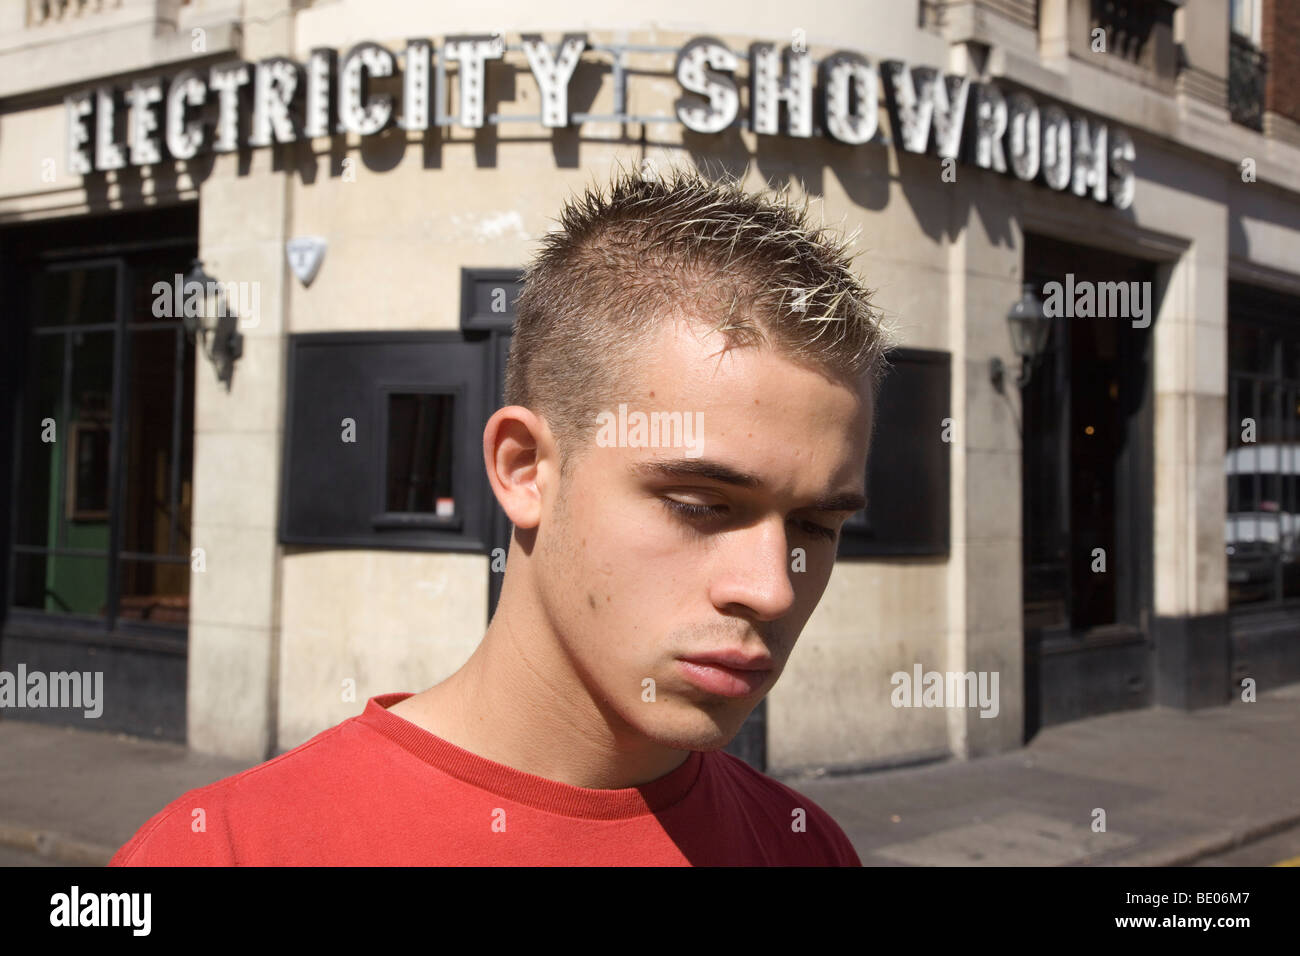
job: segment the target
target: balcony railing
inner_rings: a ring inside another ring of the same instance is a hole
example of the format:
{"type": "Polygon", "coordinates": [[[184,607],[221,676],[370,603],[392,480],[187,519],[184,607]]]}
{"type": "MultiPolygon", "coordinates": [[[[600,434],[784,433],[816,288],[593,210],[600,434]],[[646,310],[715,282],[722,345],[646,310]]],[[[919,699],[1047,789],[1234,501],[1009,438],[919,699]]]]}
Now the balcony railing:
{"type": "Polygon", "coordinates": [[[85,16],[121,8],[124,0],[27,0],[27,23],[31,26],[75,20],[85,16]]]}
{"type": "MultiPolygon", "coordinates": [[[[1174,37],[1174,17],[1177,7],[1167,0],[1092,0],[1088,6],[1090,18],[1087,34],[1077,40],[1090,41],[1097,30],[1101,30],[1105,39],[1106,57],[1132,65],[1149,79],[1172,86],[1177,74],[1177,55],[1174,37]]],[[[1097,62],[1098,58],[1091,54],[1091,42],[1085,42],[1084,58],[1097,62]]]]}
{"type": "Polygon", "coordinates": [[[1233,122],[1262,131],[1265,94],[1265,80],[1267,69],[1267,56],[1248,40],[1232,33],[1229,51],[1229,68],[1228,87],[1230,114],[1233,122]]]}

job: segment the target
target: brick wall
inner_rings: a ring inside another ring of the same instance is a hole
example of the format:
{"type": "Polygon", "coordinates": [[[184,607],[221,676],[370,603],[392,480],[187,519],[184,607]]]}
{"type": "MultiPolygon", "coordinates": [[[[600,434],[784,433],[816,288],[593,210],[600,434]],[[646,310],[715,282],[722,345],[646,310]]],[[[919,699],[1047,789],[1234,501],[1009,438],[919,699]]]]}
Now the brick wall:
{"type": "Polygon", "coordinates": [[[1263,0],[1262,7],[1261,44],[1268,57],[1268,70],[1266,78],[1265,108],[1300,123],[1300,0],[1263,0]]]}

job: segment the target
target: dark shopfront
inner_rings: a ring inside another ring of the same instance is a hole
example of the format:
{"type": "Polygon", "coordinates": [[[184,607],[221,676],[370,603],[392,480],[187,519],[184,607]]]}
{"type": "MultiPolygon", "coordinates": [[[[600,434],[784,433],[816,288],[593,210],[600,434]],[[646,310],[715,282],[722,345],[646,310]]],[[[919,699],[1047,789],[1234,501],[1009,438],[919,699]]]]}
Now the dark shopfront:
{"type": "Polygon", "coordinates": [[[99,719],[84,718],[80,710],[18,709],[5,717],[184,740],[190,566],[195,349],[178,318],[156,318],[153,309],[153,284],[188,270],[197,248],[197,206],[189,205],[165,210],[17,226],[0,231],[0,278],[4,292],[3,421],[0,425],[0,447],[5,449],[0,570],[6,594],[0,613],[0,669],[47,672],[102,672],[104,705],[99,719]]]}
{"type": "MultiPolygon", "coordinates": [[[[1186,708],[1222,704],[1241,692],[1243,678],[1252,677],[1260,690],[1300,680],[1300,375],[1300,298],[1233,281],[1228,287],[1226,493],[1227,613],[1168,619],[1154,615],[1152,330],[1115,318],[1055,318],[1048,345],[1024,393],[1022,484],[1026,722],[1027,739],[1041,727],[1102,713],[1159,704],[1186,708]]],[[[1072,273],[1074,282],[1151,282],[1153,318],[1158,309],[1161,281],[1157,264],[1041,236],[1026,236],[1025,277],[1037,290],[1072,273]]]]}
{"type": "Polygon", "coordinates": [[[1300,296],[1240,282],[1228,283],[1228,409],[1225,472],[1227,483],[1226,543],[1228,572],[1228,595],[1234,687],[1250,676],[1263,688],[1300,680],[1300,501],[1300,296]]]}
{"type": "MultiPolygon", "coordinates": [[[[1053,319],[1049,341],[1023,393],[1022,509],[1026,719],[1026,738],[1042,727],[1111,711],[1149,706],[1156,702],[1156,660],[1152,620],[1152,504],[1153,478],[1151,351],[1153,324],[1142,329],[1125,317],[1057,317],[1053,319]]],[[[1049,282],[1067,283],[1148,282],[1153,298],[1158,290],[1155,264],[1042,236],[1027,235],[1023,274],[1039,295],[1049,282]]]]}

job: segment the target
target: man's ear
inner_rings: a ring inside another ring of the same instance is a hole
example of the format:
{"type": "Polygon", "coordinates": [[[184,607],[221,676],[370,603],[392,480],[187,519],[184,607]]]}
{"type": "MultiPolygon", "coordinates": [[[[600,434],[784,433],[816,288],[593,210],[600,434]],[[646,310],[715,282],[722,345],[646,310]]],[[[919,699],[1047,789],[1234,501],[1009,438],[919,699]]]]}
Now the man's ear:
{"type": "Polygon", "coordinates": [[[525,407],[512,404],[497,410],[486,424],[483,439],[485,469],[495,497],[513,525],[521,529],[533,529],[541,522],[543,491],[558,478],[558,453],[553,437],[545,420],[525,407]]]}

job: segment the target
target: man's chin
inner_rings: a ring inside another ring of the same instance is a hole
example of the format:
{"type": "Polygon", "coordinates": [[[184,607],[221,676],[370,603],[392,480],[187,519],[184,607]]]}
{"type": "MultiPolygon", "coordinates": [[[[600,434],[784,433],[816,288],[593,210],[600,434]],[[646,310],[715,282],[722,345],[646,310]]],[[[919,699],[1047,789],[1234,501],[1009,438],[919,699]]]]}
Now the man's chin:
{"type": "Polygon", "coordinates": [[[654,725],[643,729],[643,733],[662,746],[678,750],[703,751],[715,751],[724,749],[738,734],[749,712],[738,715],[732,714],[712,714],[691,707],[691,713],[685,714],[678,720],[658,722],[654,725]]]}

